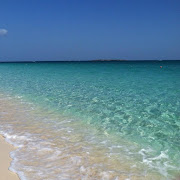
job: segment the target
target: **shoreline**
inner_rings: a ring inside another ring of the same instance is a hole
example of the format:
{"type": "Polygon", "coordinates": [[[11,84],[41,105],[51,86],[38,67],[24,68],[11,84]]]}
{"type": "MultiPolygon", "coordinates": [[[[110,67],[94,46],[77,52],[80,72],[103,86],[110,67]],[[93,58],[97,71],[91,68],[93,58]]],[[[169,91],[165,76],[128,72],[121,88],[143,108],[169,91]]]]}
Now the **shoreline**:
{"type": "MultiPolygon", "coordinates": [[[[70,125],[69,123],[71,119],[62,119],[58,116],[52,116],[52,112],[54,113],[54,111],[45,111],[41,106],[38,107],[30,105],[24,101],[20,101],[18,97],[14,97],[2,95],[2,100],[0,93],[1,105],[0,110],[2,113],[2,127],[0,126],[2,130],[0,136],[0,180],[16,180],[20,179],[16,173],[12,172],[8,169],[12,160],[9,155],[11,151],[15,150],[17,145],[13,146],[13,143],[20,145],[25,144],[25,148],[34,146],[34,148],[26,149],[27,156],[18,156],[19,162],[22,159],[26,161],[20,167],[32,165],[28,163],[32,163],[37,171],[38,173],[42,168],[42,173],[50,167],[50,173],[47,173],[47,178],[52,178],[59,174],[62,175],[61,168],[57,175],[57,168],[54,166],[63,166],[67,161],[72,170],[67,171],[67,176],[71,177],[75,177],[74,174],[77,173],[77,176],[87,176],[89,180],[94,176],[99,178],[102,177],[112,177],[122,179],[127,179],[131,177],[138,180],[147,179],[161,179],[161,174],[151,172],[146,174],[145,169],[140,166],[136,168],[130,169],[131,165],[136,161],[128,159],[128,161],[124,161],[124,160],[120,154],[122,163],[119,160],[106,158],[106,153],[105,146],[88,146],[91,144],[83,143],[81,147],[79,144],[74,147],[74,145],[67,143],[66,139],[62,138],[61,142],[58,147],[57,141],[46,141],[50,137],[46,135],[47,131],[44,131],[45,125],[44,120],[36,124],[32,123],[33,124],[28,123],[34,119],[40,117],[42,119],[50,119],[49,123],[56,118],[58,118],[60,127],[57,123],[55,127],[68,128],[73,127],[73,129],[76,128],[76,124],[70,125]],[[101,163],[103,162],[103,167],[110,169],[110,171],[99,168],[98,169],[94,168],[89,169],[89,165],[101,163]],[[40,160],[46,160],[45,155],[51,155],[48,157],[53,158],[53,165],[52,160],[45,163],[49,166],[44,166],[45,162],[40,160]],[[7,138],[10,143],[7,142],[3,135],[3,132],[7,132],[13,127],[13,131],[9,132],[7,138]],[[1,157],[4,158],[6,163],[9,163],[4,167],[5,171],[2,170],[1,166],[6,164],[2,162],[1,157]],[[42,133],[40,137],[38,136],[32,140],[29,135],[40,134],[38,133],[42,133]],[[5,154],[3,155],[1,146],[2,146],[10,149],[4,150],[5,154]],[[31,154],[36,155],[36,158],[32,162],[31,154]],[[50,151],[51,147],[55,147],[55,151],[50,151]],[[6,170],[7,175],[2,177],[2,173],[5,173],[6,170]],[[67,121],[67,125],[62,125],[65,120],[67,121]],[[83,167],[78,171],[76,172],[77,167],[83,167]],[[85,151],[81,151],[82,147],[86,147],[85,151]],[[23,124],[23,127],[19,126],[19,124],[23,124]],[[68,146],[68,150],[63,148],[68,146]],[[84,164],[85,161],[89,163],[84,165],[84,164]],[[93,148],[88,150],[87,147],[93,148]],[[112,169],[116,170],[118,171],[112,171],[112,169]],[[45,144],[42,143],[46,140],[45,144]],[[41,161],[41,165],[38,163],[41,161]],[[11,176],[9,179],[9,173],[11,176]],[[144,171],[145,173],[141,173],[144,171]]],[[[54,135],[53,137],[57,137],[57,135],[61,137],[69,137],[71,138],[73,143],[79,142],[83,140],[81,135],[83,131],[75,131],[77,132],[73,138],[70,137],[68,131],[64,131],[61,133],[56,134],[54,131],[54,128],[48,126],[49,134],[54,135]]],[[[19,172],[27,173],[26,177],[30,176],[31,178],[32,174],[27,174],[30,172],[20,170],[19,172]]],[[[96,133],[91,134],[94,131],[90,131],[91,137],[95,137],[96,133]]],[[[85,129],[83,125],[78,123],[78,127],[82,127],[82,129],[85,129]]],[[[113,146],[117,149],[115,153],[119,150],[119,146],[113,146]]],[[[180,179],[174,177],[174,180],[180,180],[180,179]]],[[[13,162],[11,167],[15,167],[13,162]]],[[[88,132],[90,129],[88,125],[88,132]]],[[[101,140],[99,142],[106,142],[101,140]]],[[[77,179],[75,178],[68,178],[71,179],[77,179]]],[[[21,152],[21,147],[19,149],[21,152]]],[[[26,151],[22,151],[24,153],[26,151]]]]}
{"type": "Polygon", "coordinates": [[[0,179],[3,180],[20,180],[20,179],[17,174],[9,170],[9,169],[12,159],[9,154],[9,153],[15,149],[12,145],[5,141],[5,139],[1,134],[0,136],[0,179]]]}

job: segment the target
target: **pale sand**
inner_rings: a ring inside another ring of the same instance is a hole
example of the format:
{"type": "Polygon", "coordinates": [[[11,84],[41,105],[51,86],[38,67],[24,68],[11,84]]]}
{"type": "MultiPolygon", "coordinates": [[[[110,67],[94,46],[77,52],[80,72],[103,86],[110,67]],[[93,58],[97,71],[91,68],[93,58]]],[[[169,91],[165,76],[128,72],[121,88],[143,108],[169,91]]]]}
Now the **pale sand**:
{"type": "Polygon", "coordinates": [[[19,179],[18,175],[13,172],[12,172],[8,169],[10,165],[10,163],[12,159],[10,158],[9,153],[14,150],[14,147],[6,142],[4,138],[0,135],[0,180],[19,180],[19,179]]]}

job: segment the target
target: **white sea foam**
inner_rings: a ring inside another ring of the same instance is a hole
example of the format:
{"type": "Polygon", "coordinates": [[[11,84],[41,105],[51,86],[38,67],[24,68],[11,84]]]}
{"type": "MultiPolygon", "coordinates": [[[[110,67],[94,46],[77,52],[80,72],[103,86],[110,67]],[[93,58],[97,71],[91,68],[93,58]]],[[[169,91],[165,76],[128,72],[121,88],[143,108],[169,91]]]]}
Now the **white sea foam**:
{"type": "Polygon", "coordinates": [[[149,166],[151,169],[155,169],[159,172],[165,177],[168,177],[169,176],[168,172],[170,169],[173,170],[177,169],[177,167],[172,166],[168,163],[170,163],[170,161],[169,157],[167,153],[168,153],[168,150],[164,151],[161,151],[157,156],[151,157],[150,157],[149,153],[152,153],[153,150],[149,148],[150,149],[141,149],[139,152],[139,154],[141,154],[143,159],[143,163],[149,166]]]}

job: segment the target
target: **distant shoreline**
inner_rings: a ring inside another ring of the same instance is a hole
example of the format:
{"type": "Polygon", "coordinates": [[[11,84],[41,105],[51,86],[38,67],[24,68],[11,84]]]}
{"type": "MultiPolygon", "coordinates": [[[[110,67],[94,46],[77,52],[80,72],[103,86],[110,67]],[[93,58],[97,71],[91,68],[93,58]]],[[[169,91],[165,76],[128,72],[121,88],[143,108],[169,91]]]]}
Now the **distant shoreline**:
{"type": "Polygon", "coordinates": [[[180,60],[111,60],[101,59],[103,60],[99,59],[101,60],[61,60],[53,61],[55,60],[49,61],[50,60],[44,61],[38,61],[40,60],[34,61],[27,61],[29,60],[25,61],[0,61],[0,63],[48,63],[46,62],[50,63],[54,63],[69,62],[153,62],[151,61],[156,62],[160,62],[164,61],[163,62],[171,61],[175,62],[173,61],[180,61],[180,60]]]}

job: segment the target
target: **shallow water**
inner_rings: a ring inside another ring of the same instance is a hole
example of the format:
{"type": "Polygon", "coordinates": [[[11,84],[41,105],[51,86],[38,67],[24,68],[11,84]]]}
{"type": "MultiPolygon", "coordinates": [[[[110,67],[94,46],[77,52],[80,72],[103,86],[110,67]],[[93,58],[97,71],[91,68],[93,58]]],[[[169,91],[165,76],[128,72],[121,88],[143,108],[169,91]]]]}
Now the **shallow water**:
{"type": "Polygon", "coordinates": [[[22,179],[139,179],[171,179],[179,174],[180,166],[180,93],[179,89],[180,85],[180,62],[125,62],[119,63],[46,63],[0,64],[0,91],[1,89],[0,102],[1,107],[0,116],[0,131],[4,134],[8,141],[14,144],[19,148],[10,155],[14,158],[11,168],[18,173],[22,179]],[[163,64],[163,68],[158,67],[163,64]]]}

